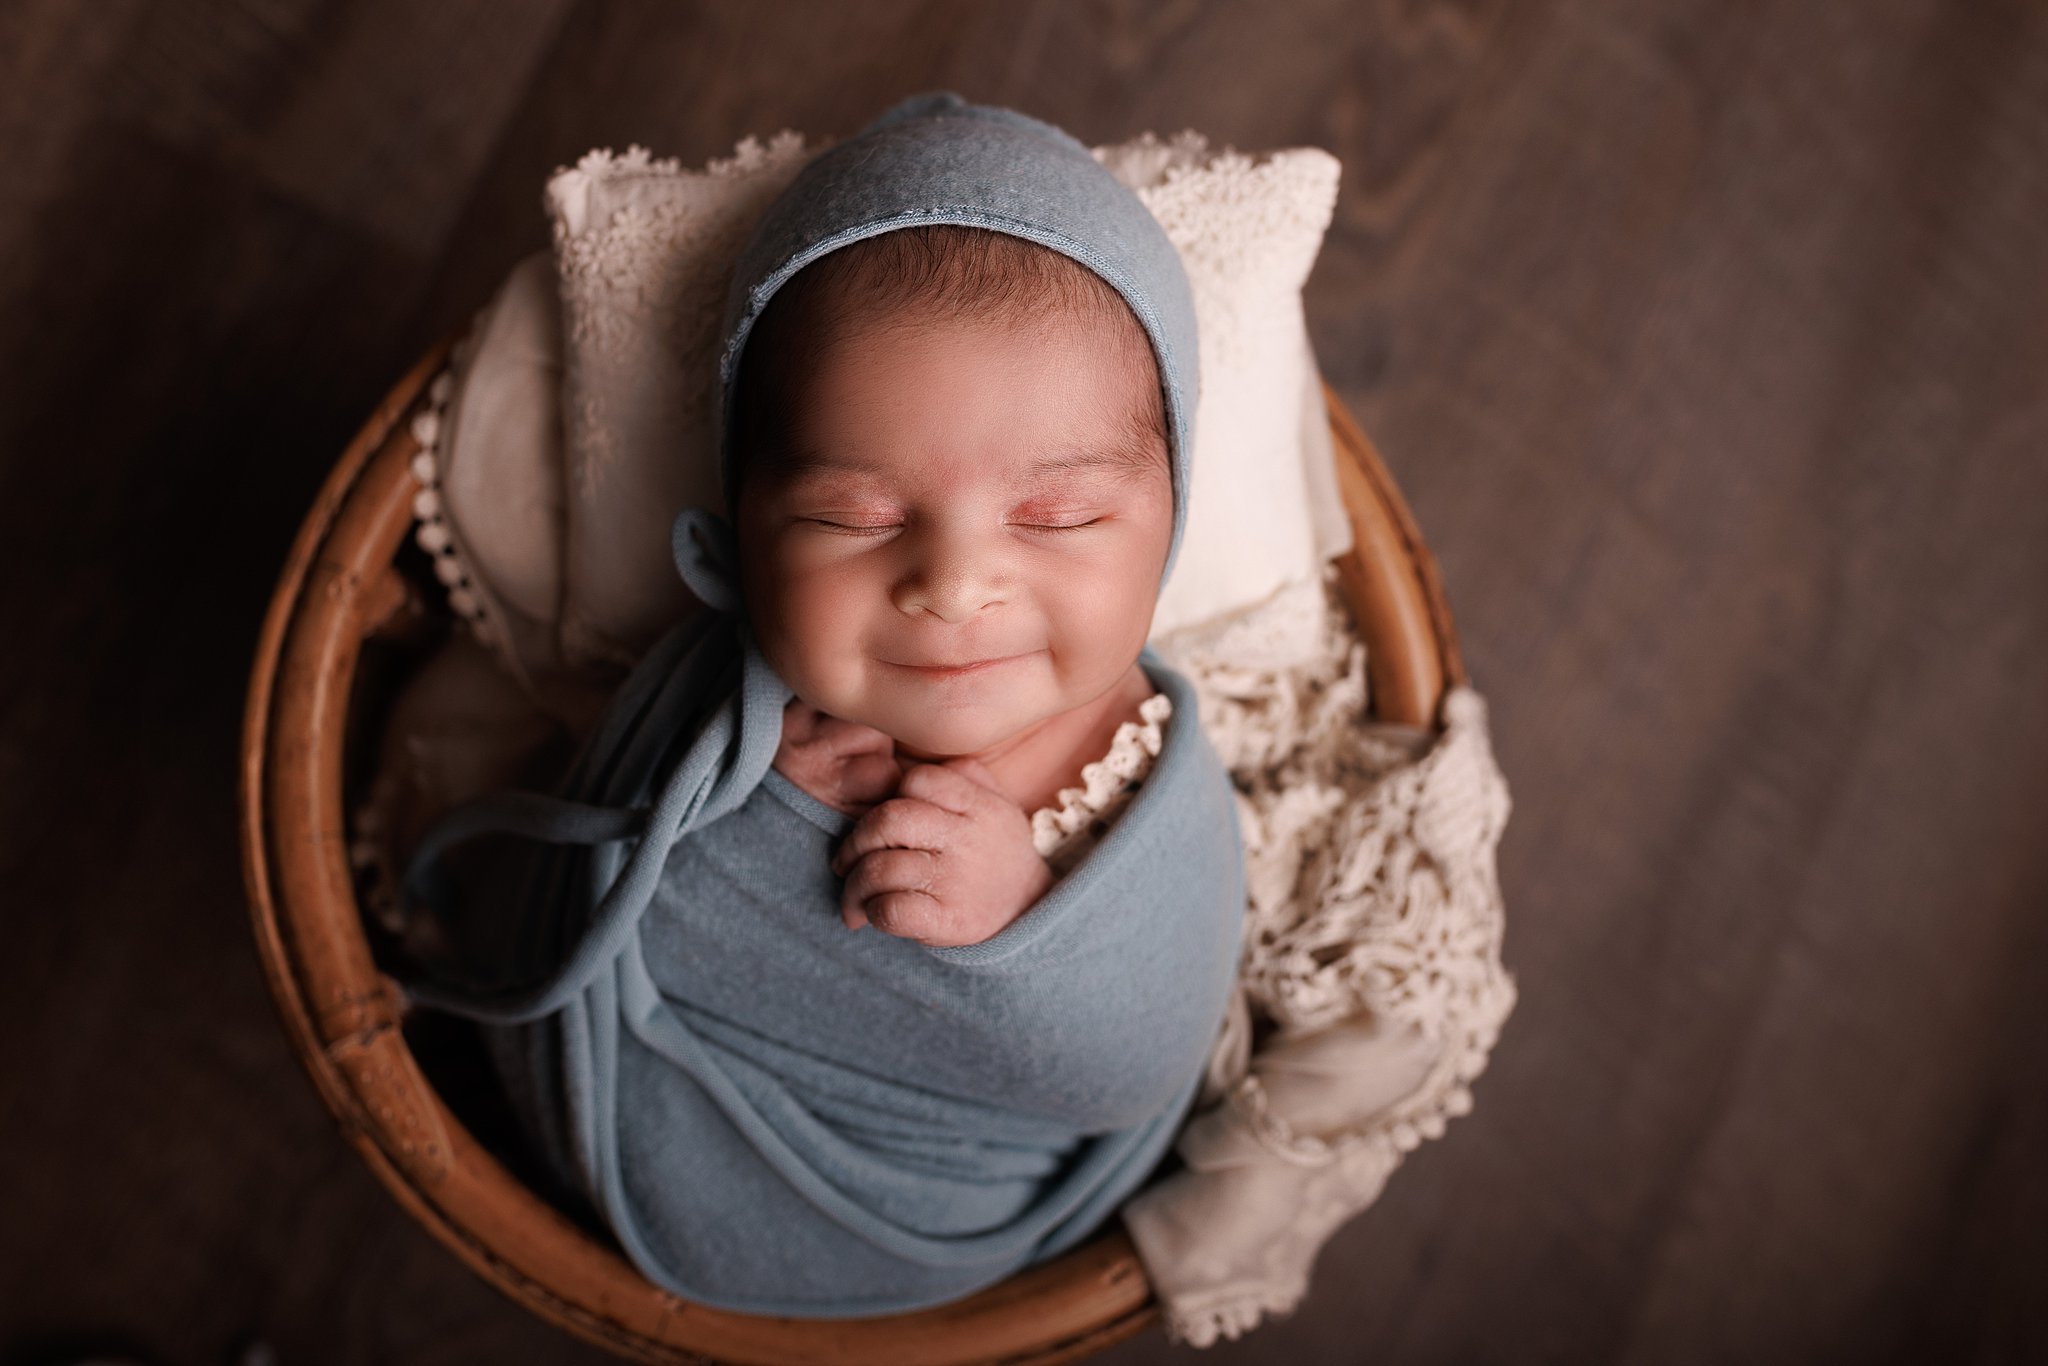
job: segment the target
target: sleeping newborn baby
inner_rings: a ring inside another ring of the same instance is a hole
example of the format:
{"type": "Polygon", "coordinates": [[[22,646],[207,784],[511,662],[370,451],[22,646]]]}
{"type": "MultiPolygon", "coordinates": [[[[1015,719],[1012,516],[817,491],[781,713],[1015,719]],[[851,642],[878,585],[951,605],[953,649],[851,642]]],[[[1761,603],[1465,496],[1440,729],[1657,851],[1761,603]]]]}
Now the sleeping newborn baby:
{"type": "MultiPolygon", "coordinates": [[[[868,237],[809,266],[778,293],[751,337],[734,410],[738,517],[746,601],[764,655],[793,690],[775,770],[831,808],[864,815],[835,853],[847,921],[943,946],[985,941],[1038,899],[1054,880],[1025,812],[1056,813],[1061,790],[1082,787],[1083,765],[1104,759],[1119,731],[1171,712],[1139,663],[1173,526],[1173,483],[1162,391],[1145,332],[1120,295],[1086,268],[1040,245],[980,228],[934,225],[868,237]]],[[[1126,733],[1127,762],[1150,756],[1126,733]]]]}
{"type": "Polygon", "coordinates": [[[685,1298],[743,1312],[834,1318],[904,1311],[953,1300],[1072,1247],[1100,1228],[1158,1166],[1193,1102],[1237,972],[1244,905],[1242,856],[1228,776],[1202,734],[1190,685],[1144,646],[1184,525],[1196,353],[1192,305],[1175,250],[1140,202],[1068,136],[1026,117],[933,95],[908,102],[810,164],[766,214],[737,266],[721,362],[726,520],[692,509],[676,521],[677,567],[706,609],[657,646],[624,686],[554,802],[513,798],[457,812],[414,865],[428,887],[439,849],[485,829],[549,839],[506,913],[531,985],[495,993],[420,984],[415,999],[480,1019],[521,1123],[567,1188],[581,1193],[646,1276],[685,1298]]]}

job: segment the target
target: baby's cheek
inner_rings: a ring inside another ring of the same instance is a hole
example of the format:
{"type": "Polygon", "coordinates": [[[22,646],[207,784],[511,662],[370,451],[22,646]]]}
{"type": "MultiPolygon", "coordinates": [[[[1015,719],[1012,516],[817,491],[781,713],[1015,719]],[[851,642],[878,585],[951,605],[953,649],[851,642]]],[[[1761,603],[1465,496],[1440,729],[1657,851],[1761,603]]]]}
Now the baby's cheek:
{"type": "Polygon", "coordinates": [[[768,595],[771,620],[760,627],[764,650],[792,688],[822,710],[837,715],[859,683],[861,662],[860,633],[865,616],[854,577],[813,575],[780,582],[768,595]]]}
{"type": "Polygon", "coordinates": [[[1074,683],[1095,682],[1120,674],[1143,648],[1156,598],[1154,581],[1133,580],[1129,575],[1108,574],[1091,580],[1077,575],[1062,591],[1059,631],[1066,668],[1076,675],[1074,683]],[[1073,585],[1086,583],[1086,591],[1076,589],[1073,585]]]}

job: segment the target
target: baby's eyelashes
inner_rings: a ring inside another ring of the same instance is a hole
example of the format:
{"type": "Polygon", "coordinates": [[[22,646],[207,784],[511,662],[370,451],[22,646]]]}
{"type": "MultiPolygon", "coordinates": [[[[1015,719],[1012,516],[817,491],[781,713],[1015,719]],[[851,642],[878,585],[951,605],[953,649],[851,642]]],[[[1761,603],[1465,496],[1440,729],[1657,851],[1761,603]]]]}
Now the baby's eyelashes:
{"type": "Polygon", "coordinates": [[[1021,524],[1034,531],[1057,533],[1082,531],[1099,525],[1107,519],[1096,518],[1083,521],[1064,523],[1025,523],[1021,524]]]}
{"type": "Polygon", "coordinates": [[[817,528],[837,534],[860,536],[871,536],[883,534],[900,528],[901,523],[877,523],[873,524],[845,523],[822,519],[811,518],[805,520],[817,528]]]}
{"type": "Polygon", "coordinates": [[[1013,521],[1023,523],[1070,524],[1098,518],[1105,510],[1091,500],[1037,498],[1013,507],[1008,514],[1013,521]]]}
{"type": "MultiPolygon", "coordinates": [[[[831,512],[798,517],[798,521],[841,537],[876,537],[905,528],[910,520],[898,512],[883,514],[859,514],[855,512],[831,512]]],[[[1099,526],[1110,519],[1107,513],[1090,510],[1019,508],[1007,514],[1004,523],[1022,530],[1082,530],[1088,526],[1099,526]]]]}

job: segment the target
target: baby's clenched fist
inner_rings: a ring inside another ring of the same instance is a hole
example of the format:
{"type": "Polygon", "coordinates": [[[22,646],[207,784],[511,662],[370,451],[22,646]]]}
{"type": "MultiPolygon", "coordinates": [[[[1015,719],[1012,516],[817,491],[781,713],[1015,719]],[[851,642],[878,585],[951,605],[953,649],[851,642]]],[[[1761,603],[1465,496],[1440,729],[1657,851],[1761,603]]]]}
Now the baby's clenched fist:
{"type": "Polygon", "coordinates": [[[795,697],[785,707],[781,739],[772,766],[793,784],[826,805],[845,814],[858,816],[895,791],[902,769],[892,738],[879,730],[826,714],[795,697]]]}
{"type": "Polygon", "coordinates": [[[992,773],[975,759],[960,758],[941,764],[915,764],[905,769],[895,797],[874,807],[853,827],[834,856],[832,870],[846,879],[841,901],[842,918],[852,930],[868,925],[936,948],[984,942],[1014,920],[1053,885],[1053,871],[1035,849],[1029,821],[1022,809],[998,789],[992,773]]]}

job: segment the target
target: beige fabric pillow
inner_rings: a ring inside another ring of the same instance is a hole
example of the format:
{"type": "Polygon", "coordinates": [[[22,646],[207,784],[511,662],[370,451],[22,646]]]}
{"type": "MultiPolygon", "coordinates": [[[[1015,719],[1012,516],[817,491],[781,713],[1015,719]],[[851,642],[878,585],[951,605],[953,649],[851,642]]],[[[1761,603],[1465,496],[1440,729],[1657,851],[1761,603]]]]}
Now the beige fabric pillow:
{"type": "Polygon", "coordinates": [[[450,384],[422,435],[426,457],[417,470],[427,487],[418,501],[420,543],[435,556],[453,603],[477,628],[477,635],[530,686],[536,673],[554,668],[559,656],[558,628],[563,594],[562,529],[565,513],[560,402],[562,360],[559,293],[548,254],[538,252],[516,267],[456,353],[450,384]]]}
{"type": "Polygon", "coordinates": [[[562,388],[568,501],[564,527],[561,638],[566,662],[628,664],[685,610],[690,599],[670,561],[669,536],[674,516],[685,505],[722,509],[715,442],[717,344],[726,288],[739,252],[767,206],[818,150],[786,131],[767,142],[743,140],[733,156],[696,171],[632,147],[622,157],[596,150],[553,177],[546,188],[561,292],[565,363],[562,388]]]}
{"type": "MultiPolygon", "coordinates": [[[[559,289],[559,343],[550,347],[524,266],[491,307],[456,391],[488,377],[495,402],[530,413],[542,402],[512,394],[522,367],[531,386],[559,384],[560,425],[456,422],[438,452],[447,521],[457,550],[492,547],[468,565],[478,619],[500,606],[507,621],[486,634],[522,670],[623,666],[687,609],[688,599],[668,560],[669,522],[683,505],[719,506],[715,444],[715,352],[727,278],[753,223],[819,147],[787,131],[766,142],[743,140],[733,156],[694,170],[631,147],[623,156],[597,150],[552,177],[547,192],[559,289]],[[554,522],[523,514],[515,536],[501,524],[507,509],[555,508],[554,522]],[[544,604],[551,584],[557,607],[539,637],[523,621],[544,604]]],[[[1337,498],[1321,393],[1303,319],[1301,291],[1333,209],[1339,163],[1315,148],[1247,156],[1186,133],[1167,141],[1149,134],[1095,154],[1148,204],[1182,253],[1194,292],[1203,350],[1188,529],[1154,621],[1154,639],[1226,622],[1278,597],[1309,602],[1321,562],[1350,547],[1349,527],[1337,498]]],[[[1257,613],[1257,662],[1284,665],[1318,646],[1310,612],[1257,613]]]]}
{"type": "MultiPolygon", "coordinates": [[[[1097,159],[1137,192],[1177,246],[1193,288],[1201,346],[1201,378],[1187,528],[1182,551],[1154,615],[1154,639],[1242,614],[1292,584],[1312,586],[1322,561],[1351,547],[1350,533],[1335,486],[1328,426],[1300,296],[1332,216],[1340,168],[1335,158],[1318,149],[1290,149],[1255,157],[1231,150],[1213,151],[1197,133],[1183,133],[1167,142],[1150,135],[1096,150],[1097,159]]],[[[1304,658],[1321,643],[1305,621],[1292,640],[1270,642],[1275,666],[1304,658]]]]}

